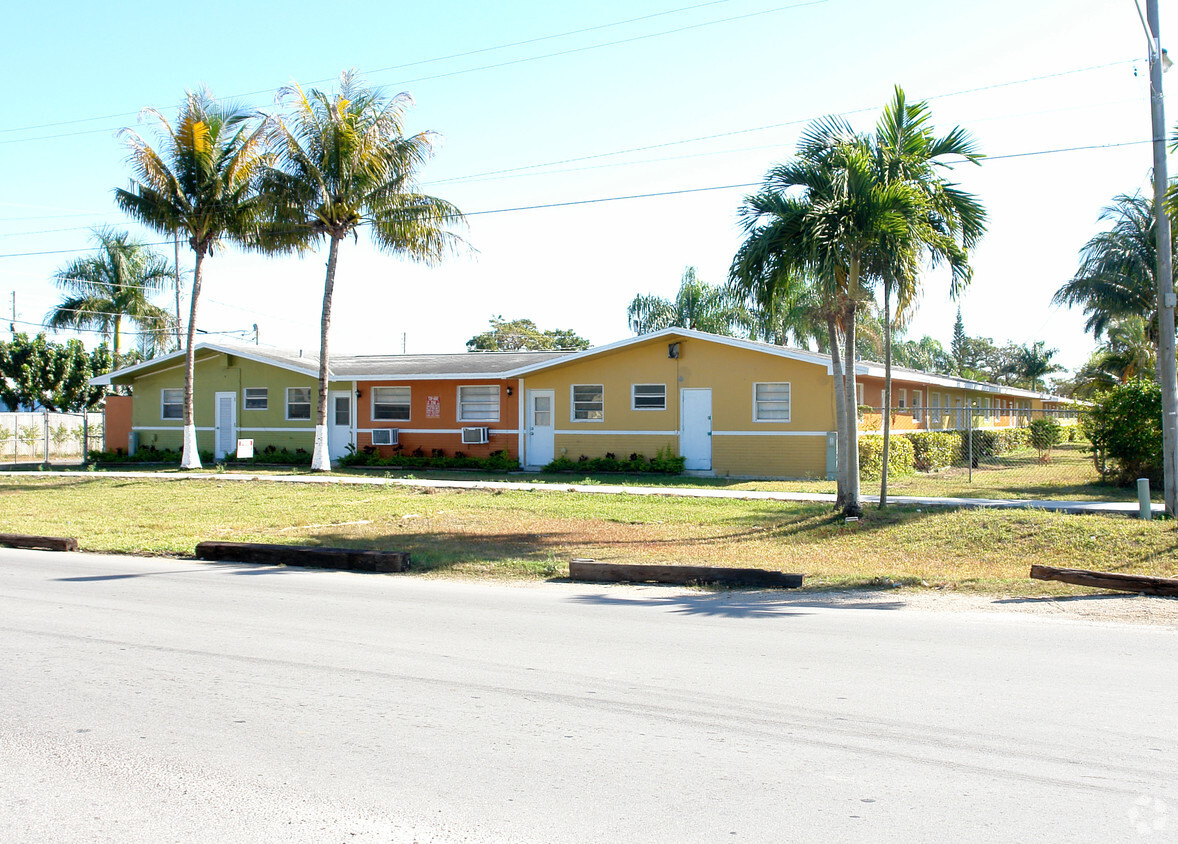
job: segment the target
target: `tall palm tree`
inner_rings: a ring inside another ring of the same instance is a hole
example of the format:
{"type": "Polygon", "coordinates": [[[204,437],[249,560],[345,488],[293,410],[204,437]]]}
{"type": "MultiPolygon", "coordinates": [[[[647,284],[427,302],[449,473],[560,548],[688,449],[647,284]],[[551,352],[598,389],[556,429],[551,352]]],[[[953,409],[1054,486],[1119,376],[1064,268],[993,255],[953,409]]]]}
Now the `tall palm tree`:
{"type": "Polygon", "coordinates": [[[198,304],[203,278],[203,263],[227,238],[249,245],[255,244],[261,205],[255,186],[265,152],[267,122],[233,105],[220,103],[206,90],[188,92],[174,126],[159,112],[149,108],[145,113],[158,120],[160,144],[158,150],[129,128],[121,133],[129,149],[129,162],[134,176],[130,189],[115,189],[116,205],[148,227],[168,236],[177,231],[185,235],[195,255],[187,330],[183,419],[184,433],[181,469],[200,469],[193,411],[194,342],[198,304]]]}
{"type": "Polygon", "coordinates": [[[1018,349],[1016,364],[1018,376],[1025,381],[1029,382],[1031,390],[1038,390],[1042,385],[1042,379],[1047,375],[1062,371],[1063,367],[1052,362],[1052,358],[1058,353],[1058,349],[1046,349],[1046,341],[1037,341],[1030,345],[1024,345],[1018,349]]]}
{"type": "Polygon", "coordinates": [[[418,192],[417,171],[433,155],[434,133],[427,131],[405,136],[404,116],[413,99],[405,92],[390,98],[366,86],[351,72],[344,72],[334,95],[293,85],[279,91],[279,99],[290,111],[276,122],[273,138],[277,159],[263,177],[263,189],[271,204],[272,220],[263,240],[273,251],[301,250],[328,240],[328,258],[322,306],[317,418],[312,470],[330,470],[327,430],[330,319],[341,242],[365,225],[377,247],[383,251],[432,264],[464,243],[450,228],[464,224],[462,213],[449,202],[418,192]]]}
{"type": "Polygon", "coordinates": [[[153,351],[167,347],[173,320],[168,312],[150,301],[148,291],[160,290],[173,279],[173,270],[165,259],[140,242],[131,239],[129,233],[101,227],[93,232],[99,248],[95,254],[76,259],[55,273],[54,282],[67,293],[46,318],[47,326],[54,329],[96,329],[112,344],[115,367],[120,357],[122,320],[129,320],[149,340],[153,351]]]}
{"type": "Polygon", "coordinates": [[[892,295],[897,299],[897,317],[903,319],[914,310],[920,287],[920,267],[947,263],[951,271],[950,296],[955,298],[972,277],[967,251],[975,247],[985,230],[986,214],[978,200],[944,178],[941,172],[959,160],[977,164],[982,157],[973,139],[959,126],[941,137],[935,135],[927,102],[909,102],[902,88],[896,85],[892,101],[884,108],[871,141],[875,158],[876,176],[881,185],[907,185],[921,201],[915,213],[908,216],[901,236],[887,238],[877,256],[884,303],[883,321],[885,377],[881,489],[879,507],[886,507],[890,437],[890,409],[892,405],[892,295]]]}
{"type": "MultiPolygon", "coordinates": [[[[1079,267],[1075,276],[1060,287],[1052,299],[1053,305],[1082,306],[1086,317],[1085,329],[1100,339],[1117,320],[1130,317],[1140,317],[1146,320],[1149,338],[1156,352],[1158,341],[1156,266],[1156,221],[1153,197],[1120,195],[1100,213],[1099,221],[1111,223],[1111,227],[1090,239],[1081,250],[1079,267]]],[[[1174,227],[1176,247],[1178,245],[1178,227],[1174,227]]]]}
{"type": "Polygon", "coordinates": [[[671,327],[682,327],[731,337],[738,328],[747,327],[748,313],[729,289],[718,285],[711,285],[698,280],[695,267],[687,267],[682,275],[679,289],[673,301],[652,294],[636,296],[629,305],[627,315],[631,329],[638,335],[650,333],[671,327]]]}
{"type": "Polygon", "coordinates": [[[839,434],[839,505],[848,516],[860,513],[857,411],[855,380],[856,321],[859,308],[869,299],[873,273],[883,241],[904,236],[907,221],[920,207],[919,198],[907,184],[881,184],[875,177],[871,144],[840,118],[828,117],[810,124],[802,134],[796,159],[770,169],[759,193],[745,198],[740,213],[746,237],[728,273],[732,284],[766,302],[778,288],[809,281],[821,304],[832,352],[839,434]],[[838,353],[840,333],[844,349],[845,369],[838,353]]]}

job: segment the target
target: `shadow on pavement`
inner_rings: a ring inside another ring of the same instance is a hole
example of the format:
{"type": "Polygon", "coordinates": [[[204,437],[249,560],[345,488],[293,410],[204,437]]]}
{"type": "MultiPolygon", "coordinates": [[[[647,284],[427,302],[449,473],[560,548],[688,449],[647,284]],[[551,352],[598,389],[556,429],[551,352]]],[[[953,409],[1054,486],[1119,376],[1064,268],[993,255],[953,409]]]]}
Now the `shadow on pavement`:
{"type": "Polygon", "coordinates": [[[574,602],[587,605],[666,609],[679,614],[732,618],[772,618],[814,615],[807,610],[822,609],[895,610],[906,607],[903,601],[815,600],[812,596],[787,597],[766,593],[712,593],[708,594],[674,594],[628,597],[608,595],[581,595],[570,598],[574,602]]]}

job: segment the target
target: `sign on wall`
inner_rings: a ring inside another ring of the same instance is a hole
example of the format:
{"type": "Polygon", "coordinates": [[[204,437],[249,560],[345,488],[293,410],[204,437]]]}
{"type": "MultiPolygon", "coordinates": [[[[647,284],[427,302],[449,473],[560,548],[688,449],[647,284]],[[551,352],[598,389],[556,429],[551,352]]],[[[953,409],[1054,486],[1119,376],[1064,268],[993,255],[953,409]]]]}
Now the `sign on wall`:
{"type": "Polygon", "coordinates": [[[426,405],[426,418],[440,418],[441,414],[440,400],[440,396],[427,396],[426,405]]]}

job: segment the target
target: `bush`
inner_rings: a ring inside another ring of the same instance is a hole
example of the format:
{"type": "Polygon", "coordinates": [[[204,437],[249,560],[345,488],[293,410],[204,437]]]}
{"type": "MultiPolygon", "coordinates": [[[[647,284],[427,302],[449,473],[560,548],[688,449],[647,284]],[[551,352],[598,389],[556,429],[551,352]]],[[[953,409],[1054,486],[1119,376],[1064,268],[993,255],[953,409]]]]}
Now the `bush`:
{"type": "Polygon", "coordinates": [[[1098,399],[1085,419],[1085,433],[1090,441],[1098,469],[1106,479],[1124,485],[1130,485],[1139,477],[1148,477],[1154,485],[1162,483],[1163,461],[1161,393],[1158,384],[1149,381],[1135,380],[1116,386],[1098,399]]]}
{"type": "MultiPolygon", "coordinates": [[[[859,437],[859,457],[860,479],[865,480],[876,480],[882,478],[883,452],[883,436],[867,434],[859,437]]],[[[890,437],[889,457],[888,464],[890,477],[897,477],[912,474],[915,470],[913,441],[905,435],[890,437]]]]}
{"type": "Polygon", "coordinates": [[[566,457],[557,458],[542,469],[546,472],[598,474],[608,473],[657,474],[681,474],[684,470],[685,458],[673,454],[669,446],[659,450],[654,457],[648,459],[638,453],[631,453],[627,459],[620,459],[608,452],[604,457],[593,458],[583,455],[576,461],[566,457]]]}
{"type": "Polygon", "coordinates": [[[434,449],[435,454],[428,457],[420,447],[411,454],[398,453],[386,458],[380,456],[374,447],[366,447],[359,451],[351,451],[339,461],[340,466],[363,467],[412,468],[430,468],[468,470],[491,472],[505,472],[519,470],[518,460],[511,456],[504,450],[498,450],[485,457],[473,457],[458,453],[448,458],[441,449],[434,449]]]}
{"type": "Polygon", "coordinates": [[[1032,421],[1028,427],[1031,444],[1039,451],[1041,461],[1049,461],[1051,449],[1063,442],[1063,432],[1060,423],[1052,417],[1043,417],[1032,421]]]}
{"type": "Polygon", "coordinates": [[[906,434],[905,439],[909,440],[913,447],[915,469],[924,472],[938,471],[952,465],[960,453],[961,438],[958,434],[951,432],[928,431],[906,434]]]}

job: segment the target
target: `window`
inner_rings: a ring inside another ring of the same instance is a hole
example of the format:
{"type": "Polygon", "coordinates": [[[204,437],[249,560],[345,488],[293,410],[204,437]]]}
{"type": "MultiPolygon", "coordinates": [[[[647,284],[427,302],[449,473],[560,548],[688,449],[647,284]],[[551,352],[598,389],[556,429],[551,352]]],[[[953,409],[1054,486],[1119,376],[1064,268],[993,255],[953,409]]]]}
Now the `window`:
{"type": "Polygon", "coordinates": [[[907,408],[907,388],[899,388],[898,409],[903,410],[907,408]]]}
{"type": "Polygon", "coordinates": [[[371,388],[372,406],[372,420],[393,420],[406,421],[410,419],[410,410],[411,388],[407,386],[380,386],[371,388]]]}
{"type": "Polygon", "coordinates": [[[244,388],[244,410],[268,410],[268,388],[244,388]]]}
{"type": "Polygon", "coordinates": [[[913,394],[912,404],[914,420],[918,423],[923,422],[922,407],[922,391],[916,390],[913,394]]]}
{"type": "Polygon", "coordinates": [[[161,389],[161,419],[183,419],[183,402],[184,392],[182,388],[177,388],[173,389],[161,389]]]}
{"type": "Polygon", "coordinates": [[[864,390],[864,386],[862,382],[858,382],[856,385],[856,397],[858,406],[863,406],[865,403],[864,390]]]}
{"type": "Polygon", "coordinates": [[[458,391],[458,420],[464,422],[498,422],[500,417],[500,388],[497,384],[483,386],[459,386],[458,391]]]}
{"type": "Polygon", "coordinates": [[[754,383],[754,422],[790,422],[790,382],[782,383],[754,383]]]}
{"type": "Polygon", "coordinates": [[[666,384],[633,384],[632,389],[632,410],[666,410],[666,384]]]}
{"type": "Polygon", "coordinates": [[[572,421],[604,421],[603,385],[572,385],[572,421]]]}
{"type": "Polygon", "coordinates": [[[311,388],[286,388],[286,420],[311,420],[311,388]]]}

